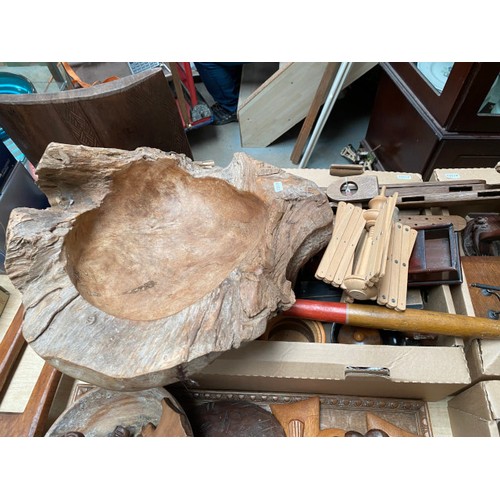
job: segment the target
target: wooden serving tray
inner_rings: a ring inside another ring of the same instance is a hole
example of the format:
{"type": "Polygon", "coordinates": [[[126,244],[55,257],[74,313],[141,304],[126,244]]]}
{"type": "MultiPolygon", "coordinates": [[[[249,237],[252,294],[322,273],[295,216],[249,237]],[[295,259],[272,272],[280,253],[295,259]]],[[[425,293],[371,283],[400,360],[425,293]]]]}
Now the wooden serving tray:
{"type": "Polygon", "coordinates": [[[346,396],[288,393],[268,393],[220,391],[206,390],[206,391],[182,389],[176,391],[169,385],[168,390],[172,392],[185,411],[189,420],[189,414],[194,405],[202,405],[210,402],[237,401],[255,404],[270,412],[269,404],[291,403],[319,395],[320,401],[320,429],[339,428],[347,430],[355,430],[364,434],[368,431],[366,424],[366,414],[370,412],[400,428],[422,437],[432,437],[432,432],[429,413],[427,405],[424,401],[418,400],[346,396]]]}

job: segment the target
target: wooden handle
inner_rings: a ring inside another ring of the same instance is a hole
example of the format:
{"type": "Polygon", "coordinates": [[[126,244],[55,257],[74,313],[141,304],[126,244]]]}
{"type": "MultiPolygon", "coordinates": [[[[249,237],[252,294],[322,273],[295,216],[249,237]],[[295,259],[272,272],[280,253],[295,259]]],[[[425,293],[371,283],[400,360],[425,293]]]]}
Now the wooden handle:
{"type": "Polygon", "coordinates": [[[444,335],[460,337],[477,338],[500,338],[500,321],[470,316],[415,309],[407,309],[401,312],[374,305],[348,304],[337,302],[325,302],[302,299],[297,299],[294,305],[288,310],[283,313],[286,315],[319,321],[355,325],[353,326],[401,331],[416,331],[426,334],[444,335]]]}

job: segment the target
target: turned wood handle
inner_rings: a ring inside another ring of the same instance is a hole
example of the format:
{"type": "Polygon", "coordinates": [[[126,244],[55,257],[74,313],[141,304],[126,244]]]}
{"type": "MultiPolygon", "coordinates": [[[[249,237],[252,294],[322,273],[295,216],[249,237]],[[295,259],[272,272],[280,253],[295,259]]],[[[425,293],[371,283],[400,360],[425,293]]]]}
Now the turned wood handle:
{"type": "Polygon", "coordinates": [[[407,309],[401,312],[374,305],[350,304],[335,302],[325,302],[303,299],[297,299],[293,306],[283,313],[286,315],[319,321],[353,325],[361,327],[403,331],[416,331],[426,334],[433,334],[475,338],[500,338],[500,321],[470,316],[415,309],[407,309]]]}

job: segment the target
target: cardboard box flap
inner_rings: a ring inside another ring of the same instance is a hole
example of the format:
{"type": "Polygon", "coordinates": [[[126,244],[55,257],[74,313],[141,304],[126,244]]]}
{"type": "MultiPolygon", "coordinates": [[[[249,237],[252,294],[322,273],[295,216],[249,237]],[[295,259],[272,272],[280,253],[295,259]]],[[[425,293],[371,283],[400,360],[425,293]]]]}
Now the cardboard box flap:
{"type": "Polygon", "coordinates": [[[500,420],[500,380],[493,380],[485,382],[486,396],[488,400],[491,413],[492,420],[500,420]]]}
{"type": "Polygon", "coordinates": [[[349,377],[388,378],[394,382],[445,383],[470,382],[470,376],[466,364],[463,350],[459,348],[437,347],[426,347],[370,345],[358,346],[339,344],[321,344],[294,342],[253,341],[239,348],[224,353],[200,372],[203,374],[237,376],[255,376],[283,378],[301,378],[327,380],[344,380],[349,377]],[[427,363],[421,363],[423,355],[427,363]]]}
{"type": "MultiPolygon", "coordinates": [[[[315,182],[318,187],[326,189],[331,184],[340,178],[338,177],[330,175],[329,168],[316,169],[312,168],[307,168],[303,169],[297,168],[283,168],[284,171],[293,175],[299,176],[315,182]]],[[[378,171],[367,170],[361,175],[365,176],[370,175],[376,176],[380,185],[387,184],[405,183],[414,182],[422,182],[422,175],[415,173],[410,173],[378,171]]],[[[350,179],[354,181],[356,176],[351,176],[350,179]]]]}
{"type": "Polygon", "coordinates": [[[485,421],[488,421],[500,419],[500,380],[489,380],[480,382],[454,397],[448,402],[448,406],[453,409],[458,410],[465,414],[473,415],[485,421]]]}
{"type": "Polygon", "coordinates": [[[493,167],[481,167],[477,168],[468,168],[448,169],[444,168],[434,169],[431,180],[442,181],[467,180],[473,180],[480,179],[484,180],[489,184],[496,184],[500,183],[500,173],[493,167]]]}
{"type": "Polygon", "coordinates": [[[482,362],[482,372],[486,375],[494,375],[500,373],[500,340],[478,340],[478,345],[482,362]]]}

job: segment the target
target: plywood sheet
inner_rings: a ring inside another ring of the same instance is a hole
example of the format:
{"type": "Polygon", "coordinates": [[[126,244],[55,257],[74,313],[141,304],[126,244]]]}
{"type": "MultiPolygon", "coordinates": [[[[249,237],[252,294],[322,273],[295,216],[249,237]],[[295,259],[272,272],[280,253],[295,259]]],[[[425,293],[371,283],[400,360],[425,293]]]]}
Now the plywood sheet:
{"type": "MultiPolygon", "coordinates": [[[[266,147],[295,125],[306,117],[327,64],[326,62],[292,62],[284,65],[249,96],[239,107],[238,112],[242,147],[266,147]]],[[[354,63],[343,86],[345,87],[349,85],[377,63],[354,63]]]]}

